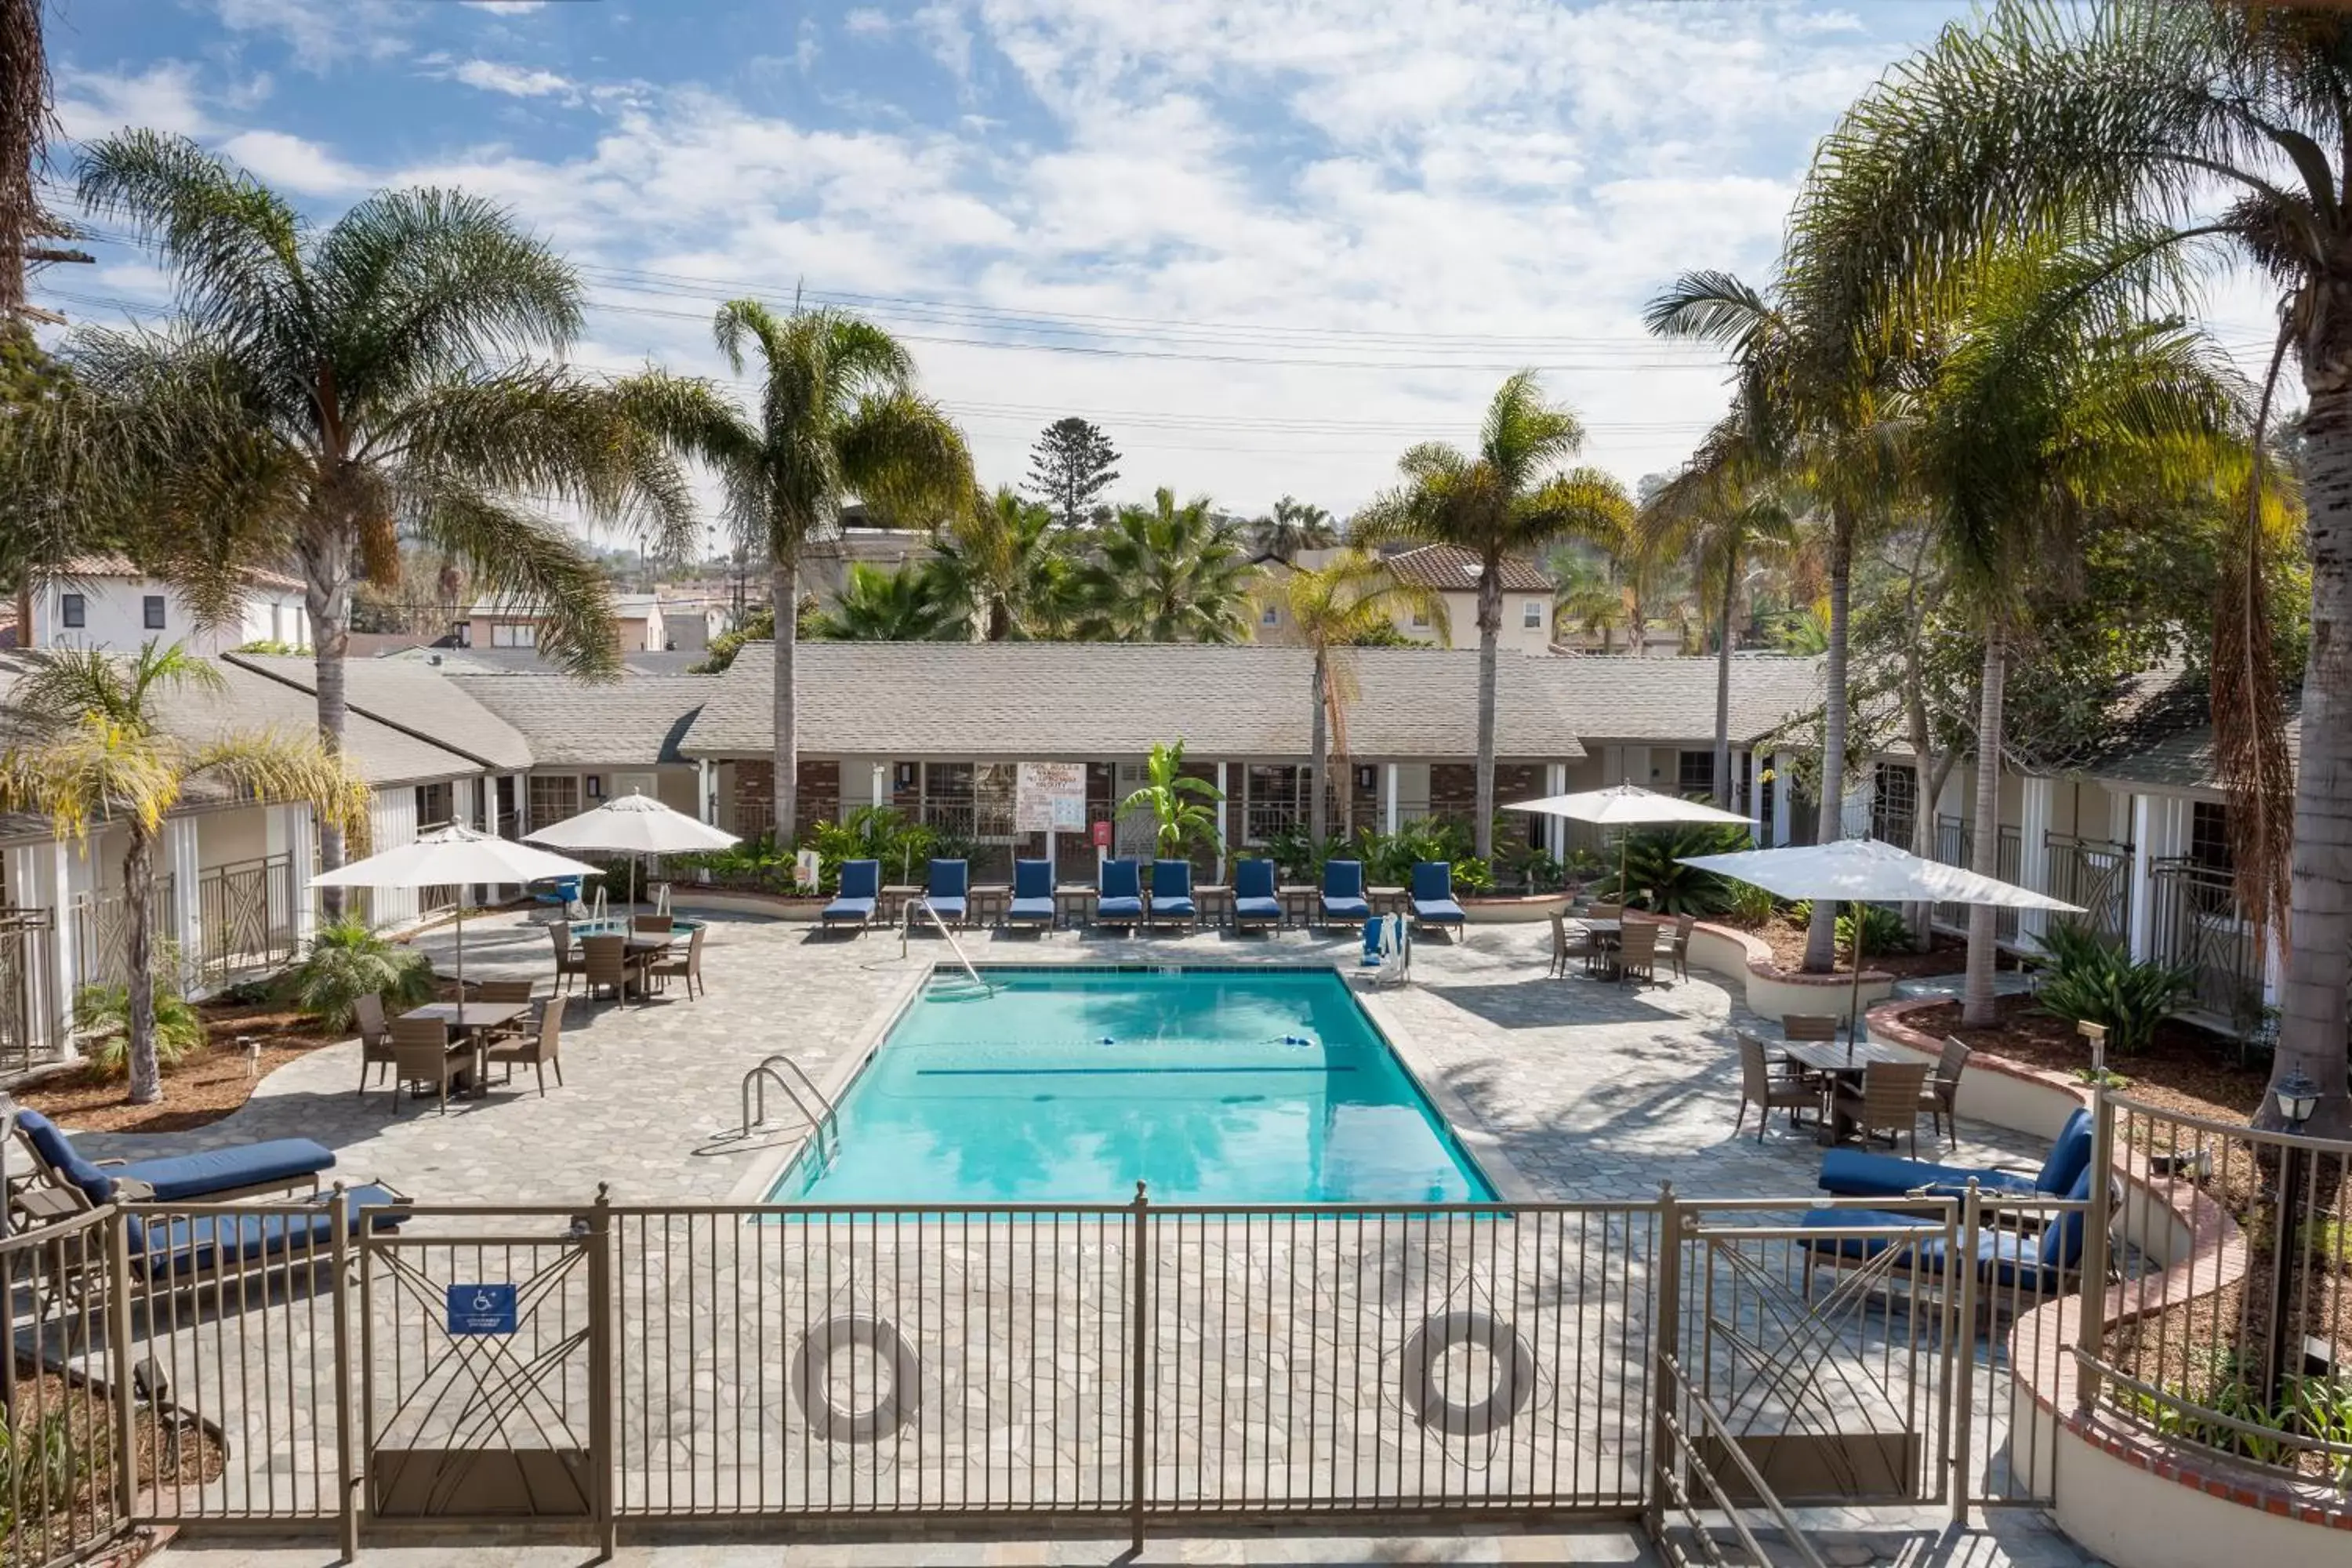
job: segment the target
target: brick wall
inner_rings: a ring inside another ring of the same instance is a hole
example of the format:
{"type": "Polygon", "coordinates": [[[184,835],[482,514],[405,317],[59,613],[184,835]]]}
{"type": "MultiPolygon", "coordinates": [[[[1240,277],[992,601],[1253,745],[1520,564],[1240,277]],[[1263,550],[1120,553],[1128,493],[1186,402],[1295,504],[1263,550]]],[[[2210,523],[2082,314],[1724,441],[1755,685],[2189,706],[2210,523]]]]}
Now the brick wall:
{"type": "MultiPolygon", "coordinates": [[[[733,819],[738,832],[749,837],[765,832],[772,822],[775,798],[773,764],[767,761],[740,761],[734,766],[733,819]]],[[[840,802],[840,772],[837,761],[803,758],[799,763],[795,843],[806,837],[816,822],[837,818],[840,802]]]]}
{"type": "MultiPolygon", "coordinates": [[[[1475,820],[1475,773],[1474,764],[1439,763],[1431,767],[1431,814],[1469,825],[1475,820]]],[[[1538,797],[1545,794],[1543,765],[1496,763],[1495,805],[1538,797]]]]}

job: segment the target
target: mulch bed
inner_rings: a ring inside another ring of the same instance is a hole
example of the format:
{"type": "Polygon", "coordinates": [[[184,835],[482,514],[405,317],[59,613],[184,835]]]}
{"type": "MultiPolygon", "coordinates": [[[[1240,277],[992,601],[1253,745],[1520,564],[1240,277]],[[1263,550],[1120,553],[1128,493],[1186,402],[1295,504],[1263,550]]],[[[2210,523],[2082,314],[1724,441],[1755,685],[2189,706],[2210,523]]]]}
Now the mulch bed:
{"type": "Polygon", "coordinates": [[[209,1044],[163,1072],[163,1100],[158,1104],[136,1106],[125,1102],[125,1082],[76,1074],[48,1079],[17,1091],[16,1100],[75,1131],[127,1132],[172,1132],[201,1127],[221,1120],[240,1108],[268,1072],[348,1036],[324,1034],[310,1016],[271,1004],[238,1005],[206,1002],[198,1005],[206,1026],[209,1044]],[[241,1035],[260,1043],[259,1061],[252,1066],[236,1042],[241,1035]]]}
{"type": "MultiPolygon", "coordinates": [[[[31,1561],[111,1533],[116,1524],[112,1498],[115,1444],[110,1399],[83,1384],[35,1369],[20,1356],[9,1423],[12,1447],[20,1456],[47,1455],[47,1464],[24,1463],[10,1495],[0,1499],[0,1513],[7,1513],[8,1531],[0,1539],[0,1562],[31,1561]]],[[[134,1415],[131,1439],[137,1476],[142,1489],[164,1491],[203,1486],[224,1474],[226,1455],[219,1441],[198,1424],[142,1403],[134,1415]]]]}
{"type": "MultiPolygon", "coordinates": [[[[1899,979],[1917,978],[1958,973],[1964,965],[1966,942],[1961,939],[1938,931],[1929,951],[1865,954],[1864,969],[1890,974],[1899,979]]],[[[1719,921],[1764,942],[1771,950],[1774,962],[1784,970],[1797,972],[1803,964],[1808,928],[1777,913],[1762,927],[1747,927],[1728,920],[1719,921]]],[[[1851,977],[1851,968],[1840,968],[1837,973],[1851,977]]]]}
{"type": "MultiPolygon", "coordinates": [[[[2238,1066],[2235,1040],[2179,1020],[2166,1021],[2147,1050],[2127,1054],[2109,1051],[2106,1065],[2130,1080],[2126,1091],[2134,1100],[2162,1110],[2242,1123],[2259,1109],[2267,1085],[2267,1068],[2238,1066]]],[[[2069,1074],[2090,1068],[2090,1048],[2070,1020],[2044,1013],[2032,995],[2007,994],[1997,1000],[2000,1024],[1989,1029],[1960,1026],[1960,1003],[1951,1001],[1906,1015],[1907,1025],[1937,1037],[1954,1034],[1969,1045],[2023,1065],[2069,1074]]]]}

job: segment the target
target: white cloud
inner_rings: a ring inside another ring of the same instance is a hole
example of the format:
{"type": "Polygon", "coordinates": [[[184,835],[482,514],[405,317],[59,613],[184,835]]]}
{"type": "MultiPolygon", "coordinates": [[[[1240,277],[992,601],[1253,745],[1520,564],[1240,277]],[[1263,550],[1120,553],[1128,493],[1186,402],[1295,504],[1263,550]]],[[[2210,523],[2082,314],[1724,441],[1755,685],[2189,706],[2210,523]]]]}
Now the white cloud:
{"type": "Polygon", "coordinates": [[[521,15],[543,9],[548,0],[464,0],[467,7],[499,15],[521,15]]]}
{"type": "Polygon", "coordinates": [[[314,72],[345,60],[382,58],[400,53],[405,47],[406,7],[357,3],[321,4],[317,0],[215,0],[222,24],[234,32],[250,32],[278,37],[289,47],[298,66],[314,72]]]}
{"type": "Polygon", "coordinates": [[[236,134],[221,143],[220,150],[265,183],[301,195],[326,196],[354,195],[373,186],[373,177],[308,139],[273,131],[255,130],[236,134]]]}
{"type": "Polygon", "coordinates": [[[57,115],[68,138],[87,141],[131,125],[182,134],[201,136],[211,129],[213,121],[203,107],[194,65],[183,61],[162,61],[133,76],[58,68],[57,115]]]}
{"type": "Polygon", "coordinates": [[[509,65],[474,58],[458,64],[450,73],[457,81],[482,89],[522,98],[534,98],[553,95],[573,96],[576,88],[569,79],[551,71],[509,65]]]}

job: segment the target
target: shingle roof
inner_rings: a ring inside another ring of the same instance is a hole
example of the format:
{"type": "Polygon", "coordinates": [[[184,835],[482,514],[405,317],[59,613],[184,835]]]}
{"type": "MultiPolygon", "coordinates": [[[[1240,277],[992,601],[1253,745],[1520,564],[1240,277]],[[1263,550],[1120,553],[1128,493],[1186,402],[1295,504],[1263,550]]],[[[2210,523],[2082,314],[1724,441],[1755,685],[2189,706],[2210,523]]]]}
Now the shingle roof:
{"type": "Polygon", "coordinates": [[[538,766],[624,766],[684,762],[677,746],[709,695],[720,684],[717,676],[655,677],[593,686],[561,675],[446,676],[447,683],[495,713],[526,738],[538,766]]]}
{"type": "MultiPolygon", "coordinates": [[[[513,675],[534,676],[568,674],[561,664],[542,649],[509,647],[411,646],[379,655],[383,659],[437,668],[444,675],[513,675]]],[[[703,650],[622,651],[620,655],[623,676],[673,676],[691,673],[691,666],[709,657],[703,650]]]]}
{"type": "MultiPolygon", "coordinates": [[[[355,712],[431,738],[437,743],[501,771],[520,771],[532,766],[533,752],[520,732],[483,705],[457,689],[432,666],[399,658],[346,659],[344,666],[348,704],[355,712]]],[[[226,658],[309,693],[315,691],[315,662],[308,658],[230,654],[226,658]]]]}
{"type": "MultiPolygon", "coordinates": [[[[1481,559],[1476,552],[1454,545],[1430,544],[1385,555],[1382,562],[1400,582],[1444,592],[1475,592],[1479,584],[1481,559]]],[[[1498,567],[1505,592],[1550,595],[1556,587],[1551,578],[1534,562],[1525,557],[1505,555],[1498,567]]]]}
{"type": "MultiPolygon", "coordinates": [[[[2223,788],[2214,753],[2214,733],[2210,724],[2199,723],[2161,738],[2124,744],[2082,769],[2090,777],[2162,787],[2217,791],[2223,788]]],[[[2291,766],[2299,770],[2300,713],[2290,710],[2284,733],[2291,766]]]]}
{"type": "MultiPolygon", "coordinates": [[[[1297,757],[1310,746],[1311,657],[1306,649],[1274,646],[842,643],[804,643],[798,650],[801,746],[808,753],[1035,757],[1135,753],[1180,736],[1200,755],[1297,757]]],[[[1713,732],[1713,664],[1708,660],[1504,657],[1497,667],[1498,755],[1562,761],[1585,754],[1580,739],[1692,741],[1713,732]]],[[[1360,696],[1349,711],[1350,750],[1366,757],[1461,759],[1475,754],[1477,656],[1475,650],[1358,649],[1352,655],[1360,696]]],[[[686,756],[758,756],[772,748],[772,660],[766,645],[752,645],[720,679],[679,747],[686,756]]],[[[1740,659],[1734,668],[1733,737],[1742,742],[1772,729],[1818,699],[1818,665],[1808,659],[1740,659]]]]}

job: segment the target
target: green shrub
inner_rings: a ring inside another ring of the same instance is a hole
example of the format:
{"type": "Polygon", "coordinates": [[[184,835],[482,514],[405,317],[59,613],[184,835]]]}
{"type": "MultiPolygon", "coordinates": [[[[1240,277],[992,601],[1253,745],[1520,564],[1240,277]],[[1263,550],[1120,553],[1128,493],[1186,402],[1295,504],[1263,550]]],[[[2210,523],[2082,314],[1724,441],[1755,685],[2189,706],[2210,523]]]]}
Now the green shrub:
{"type": "Polygon", "coordinates": [[[1728,894],[1727,911],[1738,923],[1748,928],[1759,928],[1769,923],[1778,904],[1774,895],[1756,884],[1736,880],[1731,882],[1728,894]]]}
{"type": "Polygon", "coordinates": [[[361,920],[349,918],[322,924],[311,939],[301,960],[287,978],[283,989],[290,1005],[319,1018],[325,1027],[335,1031],[353,1026],[359,997],[373,994],[383,994],[387,1015],[429,1000],[435,982],[425,954],[382,937],[361,920]]]}
{"type": "Polygon", "coordinates": [[[1474,856],[1455,859],[1451,864],[1453,887],[1456,896],[1482,894],[1491,892],[1496,885],[1495,874],[1487,862],[1474,856]]]}
{"type": "Polygon", "coordinates": [[[78,1417],[72,1407],[49,1409],[20,1426],[16,1419],[0,1415],[0,1536],[11,1537],[19,1520],[30,1523],[69,1510],[81,1501],[82,1483],[104,1466],[105,1446],[92,1440],[92,1423],[101,1419],[95,1406],[86,1405],[78,1417]]]}
{"type": "Polygon", "coordinates": [[[1565,871],[1562,864],[1538,845],[1530,844],[1526,837],[1528,820],[1523,814],[1497,814],[1492,836],[1495,846],[1493,867],[1496,881],[1514,885],[1522,892],[1531,894],[1554,890],[1563,885],[1565,871]]]}
{"type": "Polygon", "coordinates": [[[2042,1012],[2076,1023],[2088,1022],[2105,1026],[2109,1049],[2125,1053],[2144,1049],[2151,1041],[2158,1026],[2189,991],[2192,976],[2188,968],[2155,961],[2136,963],[2124,950],[2112,946],[2075,922],[2053,921],[2045,932],[2046,973],[2036,994],[2042,1012]]]}
{"type": "MultiPolygon", "coordinates": [[[[129,987],[122,984],[102,984],[84,986],[75,994],[73,1026],[82,1037],[90,1076],[102,1079],[120,1079],[128,1073],[129,987]]],[[[159,1066],[168,1068],[205,1045],[207,1037],[203,1021],[194,1006],[159,979],[152,987],[155,1046],[159,1066]]]]}
{"type": "MultiPolygon", "coordinates": [[[[1865,904],[1863,909],[1863,932],[1865,942],[1864,957],[1882,955],[1906,948],[1912,940],[1909,931],[1897,910],[1884,906],[1865,904]]],[[[1835,922],[1835,942],[1838,949],[1851,957],[1853,952],[1853,917],[1851,910],[1838,916],[1835,922]]]]}
{"type": "Polygon", "coordinates": [[[867,805],[855,808],[844,821],[816,823],[810,836],[810,843],[818,852],[820,863],[819,892],[830,894],[838,890],[840,866],[847,860],[872,859],[881,861],[884,882],[919,880],[929,858],[940,850],[944,837],[928,826],[910,822],[894,807],[867,805]]]}
{"type": "Polygon", "coordinates": [[[717,885],[758,891],[790,892],[793,887],[795,860],[791,853],[778,850],[772,832],[764,833],[721,850],[664,857],[664,865],[670,872],[704,870],[717,885]]]}
{"type": "Polygon", "coordinates": [[[1729,907],[1734,883],[1718,874],[1679,864],[1684,858],[1734,851],[1749,847],[1748,829],[1729,825],[1686,824],[1633,832],[1622,848],[1624,876],[1622,885],[1615,869],[1590,890],[1595,898],[1663,914],[1713,915],[1729,907]]]}
{"type": "Polygon", "coordinates": [[[1330,858],[1347,858],[1350,848],[1348,841],[1336,836],[1328,837],[1319,847],[1304,827],[1290,827],[1269,834],[1255,854],[1276,861],[1281,879],[1287,882],[1319,884],[1323,864],[1330,858]]]}
{"type": "Polygon", "coordinates": [[[1440,860],[1457,864],[1471,858],[1475,847],[1471,834],[1460,825],[1442,818],[1420,818],[1404,822],[1394,834],[1384,834],[1369,828],[1360,831],[1356,852],[1364,864],[1367,885],[1409,886],[1413,867],[1420,862],[1440,860]]]}

